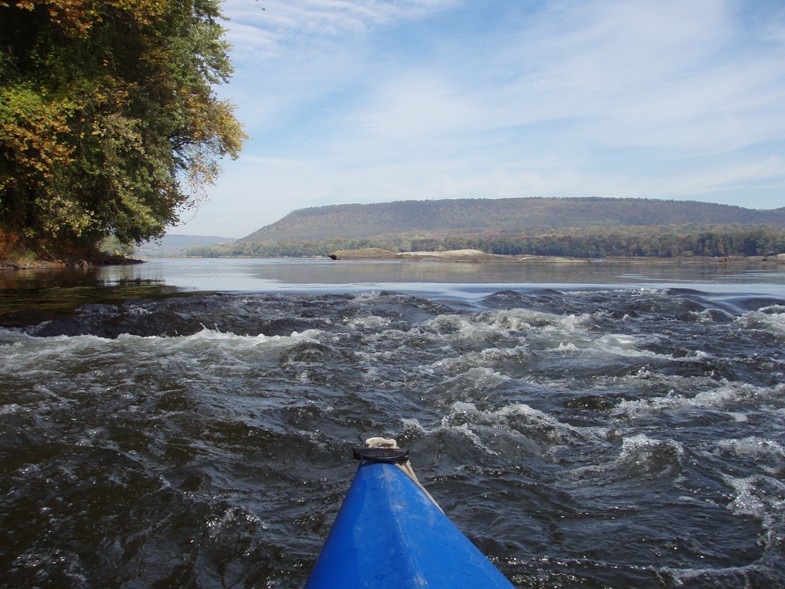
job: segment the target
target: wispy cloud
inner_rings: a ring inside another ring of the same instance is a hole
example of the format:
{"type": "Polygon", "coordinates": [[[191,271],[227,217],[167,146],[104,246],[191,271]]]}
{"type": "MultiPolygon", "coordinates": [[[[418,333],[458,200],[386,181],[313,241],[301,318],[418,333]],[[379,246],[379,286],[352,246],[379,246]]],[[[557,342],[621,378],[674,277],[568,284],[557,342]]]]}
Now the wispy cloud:
{"type": "Polygon", "coordinates": [[[227,39],[234,44],[238,58],[270,58],[286,56],[303,47],[289,44],[294,42],[309,46],[320,46],[337,40],[346,41],[346,35],[367,33],[374,28],[413,19],[423,18],[455,5],[457,0],[229,0],[224,3],[224,13],[232,21],[227,39]]]}
{"type": "Polygon", "coordinates": [[[253,135],[286,126],[292,119],[315,117],[314,111],[322,107],[313,104],[361,82],[376,58],[371,53],[369,37],[377,29],[425,17],[455,4],[454,0],[406,0],[398,1],[330,0],[229,0],[224,3],[224,13],[229,18],[227,38],[233,46],[232,56],[237,70],[232,86],[224,91],[240,108],[240,114],[253,135]]]}
{"type": "Polygon", "coordinates": [[[577,139],[616,145],[717,149],[718,142],[730,150],[783,134],[785,117],[771,118],[784,102],[785,70],[781,55],[736,54],[734,16],[717,1],[696,2],[627,2],[555,4],[532,23],[523,23],[516,35],[500,35],[485,42],[485,50],[478,54],[455,43],[444,62],[436,61],[405,71],[380,85],[374,98],[357,116],[364,130],[411,139],[445,135],[446,131],[458,136],[477,132],[569,121],[577,139]]]}

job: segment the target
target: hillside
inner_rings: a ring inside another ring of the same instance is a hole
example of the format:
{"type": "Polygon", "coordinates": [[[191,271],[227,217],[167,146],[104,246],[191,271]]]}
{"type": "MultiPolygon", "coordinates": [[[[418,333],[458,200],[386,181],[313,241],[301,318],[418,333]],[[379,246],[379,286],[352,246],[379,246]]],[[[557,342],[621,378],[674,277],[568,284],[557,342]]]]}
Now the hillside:
{"type": "Polygon", "coordinates": [[[515,232],[562,228],[603,227],[711,225],[765,225],[785,228],[785,207],[774,210],[758,210],[726,205],[687,201],[669,201],[649,199],[583,198],[516,198],[512,199],[462,199],[423,201],[398,201],[389,203],[338,205],[308,208],[295,211],[275,223],[268,225],[241,239],[238,243],[269,242],[285,242],[301,240],[361,239],[406,235],[443,233],[458,234],[475,234],[487,231],[515,232]]]}

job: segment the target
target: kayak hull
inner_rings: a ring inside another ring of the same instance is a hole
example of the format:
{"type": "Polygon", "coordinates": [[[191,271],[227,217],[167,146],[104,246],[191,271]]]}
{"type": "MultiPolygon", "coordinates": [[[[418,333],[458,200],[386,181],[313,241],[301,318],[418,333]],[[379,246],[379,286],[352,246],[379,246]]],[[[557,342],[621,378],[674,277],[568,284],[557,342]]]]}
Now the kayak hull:
{"type": "Polygon", "coordinates": [[[429,587],[472,588],[511,588],[511,584],[499,571],[444,514],[426,493],[405,473],[394,464],[362,462],[358,470],[305,589],[351,589],[356,588],[393,589],[429,587]]]}

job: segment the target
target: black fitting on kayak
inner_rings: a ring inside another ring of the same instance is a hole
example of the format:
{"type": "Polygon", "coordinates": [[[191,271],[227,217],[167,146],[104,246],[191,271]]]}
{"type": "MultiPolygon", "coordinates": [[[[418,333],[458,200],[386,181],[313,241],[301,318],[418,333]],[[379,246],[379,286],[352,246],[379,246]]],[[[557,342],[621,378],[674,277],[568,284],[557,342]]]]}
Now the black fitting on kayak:
{"type": "Polygon", "coordinates": [[[357,447],[353,448],[353,459],[374,463],[385,463],[398,464],[406,462],[409,451],[398,448],[378,448],[357,447]]]}

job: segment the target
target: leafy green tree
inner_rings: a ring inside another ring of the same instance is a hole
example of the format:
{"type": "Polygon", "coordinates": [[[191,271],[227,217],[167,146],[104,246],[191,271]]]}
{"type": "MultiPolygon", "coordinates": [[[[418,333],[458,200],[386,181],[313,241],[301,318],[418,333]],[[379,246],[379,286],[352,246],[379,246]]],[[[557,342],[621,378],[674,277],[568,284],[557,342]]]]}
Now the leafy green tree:
{"type": "Polygon", "coordinates": [[[0,0],[0,231],[18,235],[41,250],[69,247],[87,249],[109,234],[126,243],[158,237],[188,208],[203,198],[205,186],[216,179],[222,156],[238,157],[245,136],[229,102],[217,99],[213,87],[227,81],[232,71],[222,25],[219,0],[0,0]]]}

